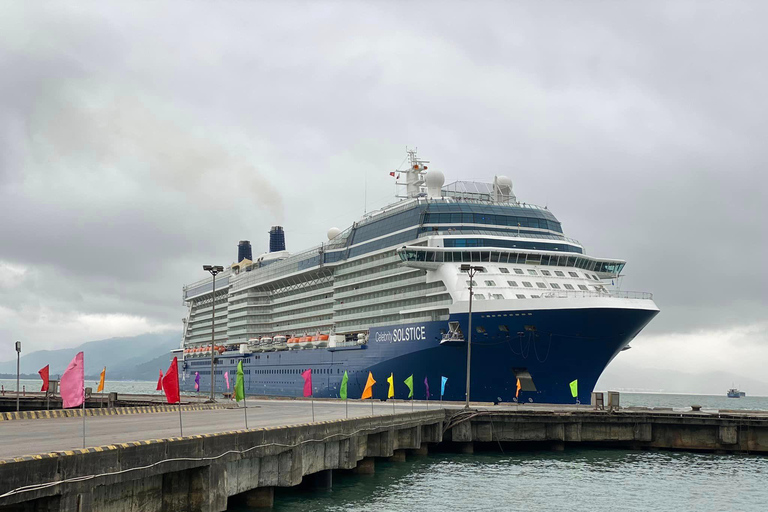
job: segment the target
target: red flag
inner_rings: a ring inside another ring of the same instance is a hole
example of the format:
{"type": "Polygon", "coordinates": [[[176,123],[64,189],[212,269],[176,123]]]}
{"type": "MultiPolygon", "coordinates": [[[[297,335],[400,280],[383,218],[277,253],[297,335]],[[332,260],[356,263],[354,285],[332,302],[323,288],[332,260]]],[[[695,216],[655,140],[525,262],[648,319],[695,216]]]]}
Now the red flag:
{"type": "Polygon", "coordinates": [[[62,398],[63,408],[71,408],[83,405],[84,401],[84,356],[83,352],[79,352],[70,363],[60,379],[60,393],[62,398]]]}
{"type": "Polygon", "coordinates": [[[41,392],[44,391],[48,391],[49,387],[49,366],[48,364],[38,372],[40,376],[43,381],[41,392]]]}
{"type": "Polygon", "coordinates": [[[178,366],[177,359],[175,356],[170,366],[162,380],[162,388],[167,398],[168,404],[180,403],[180,396],[178,378],[178,366]]]}
{"type": "Polygon", "coordinates": [[[304,383],[303,396],[307,397],[312,395],[312,377],[311,368],[303,372],[302,376],[304,379],[304,383]]]}
{"type": "Polygon", "coordinates": [[[159,370],[159,378],[157,384],[156,390],[161,390],[163,389],[162,384],[163,374],[162,370],[159,370]]]}
{"type": "Polygon", "coordinates": [[[395,177],[396,172],[395,174],[395,172],[390,172],[389,175],[393,177],[395,177]]]}

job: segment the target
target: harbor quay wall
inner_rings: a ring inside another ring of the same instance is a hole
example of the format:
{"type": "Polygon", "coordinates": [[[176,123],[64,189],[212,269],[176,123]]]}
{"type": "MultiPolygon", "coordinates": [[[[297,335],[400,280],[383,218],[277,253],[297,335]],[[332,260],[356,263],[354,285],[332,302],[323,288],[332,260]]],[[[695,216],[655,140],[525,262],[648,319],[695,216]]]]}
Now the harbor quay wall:
{"type": "Polygon", "coordinates": [[[661,449],[768,454],[768,415],[564,410],[542,411],[498,409],[475,410],[441,409],[285,426],[135,442],[24,457],[0,462],[0,512],[21,511],[27,512],[90,511],[116,512],[191,511],[219,512],[238,501],[252,507],[272,507],[275,487],[290,487],[305,483],[330,489],[334,470],[350,470],[362,474],[374,472],[377,457],[396,462],[405,460],[407,453],[425,455],[430,447],[466,453],[498,446],[533,446],[556,450],[588,445],[634,449],[661,449]]]}
{"type": "Polygon", "coordinates": [[[417,450],[427,443],[440,443],[446,414],[441,408],[435,410],[305,424],[127,443],[19,458],[0,462],[0,511],[49,512],[111,512],[196,511],[217,512],[226,510],[230,498],[241,499],[250,506],[272,506],[273,487],[290,487],[300,484],[305,477],[339,469],[372,468],[372,457],[392,457],[406,449],[417,450]]]}
{"type": "Polygon", "coordinates": [[[541,412],[495,411],[463,411],[446,419],[444,443],[550,443],[555,447],[563,448],[568,444],[598,444],[604,446],[634,449],[651,449],[768,454],[768,415],[701,413],[597,411],[541,412]]]}

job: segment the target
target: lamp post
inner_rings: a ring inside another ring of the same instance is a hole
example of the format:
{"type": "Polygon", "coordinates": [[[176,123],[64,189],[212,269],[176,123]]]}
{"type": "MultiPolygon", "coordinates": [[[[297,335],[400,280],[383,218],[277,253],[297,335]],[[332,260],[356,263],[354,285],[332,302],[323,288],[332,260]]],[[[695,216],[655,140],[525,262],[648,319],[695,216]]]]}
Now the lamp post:
{"type": "Polygon", "coordinates": [[[473,281],[474,275],[478,272],[484,272],[485,268],[481,266],[475,266],[467,264],[462,264],[459,271],[468,273],[469,279],[469,299],[468,322],[468,328],[469,332],[467,340],[467,359],[466,382],[466,400],[465,409],[469,409],[470,401],[470,379],[471,357],[472,324],[472,304],[474,292],[473,291],[473,281]]]}
{"type": "Polygon", "coordinates": [[[211,386],[210,403],[215,401],[214,393],[215,391],[215,379],[214,368],[216,351],[214,350],[215,330],[215,287],[216,275],[224,270],[222,266],[203,265],[203,270],[208,271],[213,276],[212,297],[212,329],[211,352],[211,371],[210,375],[211,379],[211,386]]]}
{"type": "Polygon", "coordinates": [[[17,397],[16,404],[16,411],[19,412],[20,410],[20,398],[19,400],[20,392],[20,362],[21,344],[20,340],[15,342],[15,347],[17,354],[17,374],[16,399],[17,397]]]}

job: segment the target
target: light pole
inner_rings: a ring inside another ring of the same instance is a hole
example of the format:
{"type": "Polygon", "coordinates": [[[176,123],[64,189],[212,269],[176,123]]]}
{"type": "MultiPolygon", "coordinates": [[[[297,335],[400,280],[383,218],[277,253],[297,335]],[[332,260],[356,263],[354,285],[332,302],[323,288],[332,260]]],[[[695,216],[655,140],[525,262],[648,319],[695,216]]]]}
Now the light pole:
{"type": "Polygon", "coordinates": [[[15,347],[17,354],[17,377],[16,396],[17,400],[16,401],[16,411],[19,412],[20,410],[20,398],[19,400],[20,392],[20,362],[21,344],[20,340],[15,342],[15,347]]]}
{"type": "Polygon", "coordinates": [[[466,382],[466,400],[465,409],[469,409],[470,401],[470,378],[471,356],[472,323],[472,310],[474,275],[478,272],[484,272],[485,268],[481,266],[474,266],[467,264],[462,264],[459,271],[468,273],[469,279],[469,300],[468,323],[468,328],[469,332],[467,340],[467,359],[466,382]]]}
{"type": "Polygon", "coordinates": [[[215,386],[214,363],[216,351],[214,350],[215,330],[215,285],[216,275],[224,270],[222,266],[203,265],[203,270],[208,271],[213,276],[212,295],[212,330],[211,353],[211,386],[210,403],[215,401],[214,393],[215,391],[215,386]]]}

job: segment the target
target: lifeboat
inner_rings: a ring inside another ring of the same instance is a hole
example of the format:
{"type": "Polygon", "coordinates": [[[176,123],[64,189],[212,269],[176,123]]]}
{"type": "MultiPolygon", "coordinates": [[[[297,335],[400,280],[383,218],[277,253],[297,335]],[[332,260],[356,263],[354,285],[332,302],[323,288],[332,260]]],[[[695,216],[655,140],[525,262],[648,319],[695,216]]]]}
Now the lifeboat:
{"type": "Polygon", "coordinates": [[[307,336],[304,336],[299,338],[299,342],[298,343],[301,348],[307,348],[310,346],[311,342],[311,337],[307,336]]]}
{"type": "Polygon", "coordinates": [[[316,337],[318,338],[318,339],[316,343],[316,346],[320,347],[324,347],[328,346],[329,336],[330,335],[322,334],[316,337]]]}
{"type": "Polygon", "coordinates": [[[313,348],[315,348],[319,346],[319,335],[315,335],[310,338],[310,346],[313,348]]]}
{"type": "Polygon", "coordinates": [[[299,348],[298,343],[298,338],[294,337],[292,337],[287,340],[287,345],[289,350],[295,350],[299,348]]]}
{"type": "Polygon", "coordinates": [[[287,340],[286,336],[280,335],[273,337],[273,347],[277,350],[286,350],[288,349],[287,344],[287,340]]]}
{"type": "Polygon", "coordinates": [[[274,351],[275,349],[272,338],[268,337],[262,337],[260,341],[260,348],[262,348],[264,352],[274,351]]]}
{"type": "Polygon", "coordinates": [[[226,348],[222,346],[218,347],[218,352],[219,354],[223,354],[226,350],[226,348]]]}

